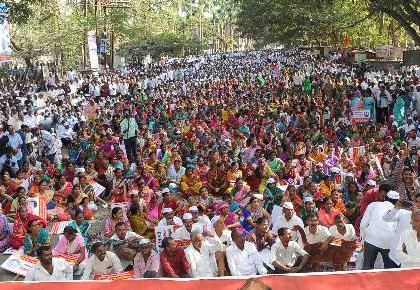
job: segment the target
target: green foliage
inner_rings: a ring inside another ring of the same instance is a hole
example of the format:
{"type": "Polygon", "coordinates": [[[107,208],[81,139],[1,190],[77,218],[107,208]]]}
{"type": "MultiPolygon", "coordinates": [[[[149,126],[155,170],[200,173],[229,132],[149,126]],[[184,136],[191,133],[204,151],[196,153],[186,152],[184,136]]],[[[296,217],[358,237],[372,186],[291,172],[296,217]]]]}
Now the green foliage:
{"type": "Polygon", "coordinates": [[[149,54],[152,58],[157,59],[165,55],[176,56],[181,56],[185,45],[185,41],[182,36],[174,33],[163,33],[159,34],[156,34],[143,39],[139,39],[135,41],[131,41],[124,44],[120,47],[119,53],[123,56],[134,61],[140,61],[149,54]]]}
{"type": "Polygon", "coordinates": [[[352,45],[370,47],[391,42],[399,42],[392,38],[397,38],[401,42],[405,42],[407,38],[400,25],[395,25],[391,22],[389,17],[379,13],[385,11],[379,9],[378,4],[381,8],[385,2],[389,5],[404,6],[400,3],[419,1],[406,1],[390,0],[386,1],[338,0],[242,0],[240,4],[240,11],[238,15],[239,28],[243,35],[256,40],[257,44],[263,45],[276,43],[287,44],[339,45],[343,43],[344,36],[349,33],[352,45]],[[383,25],[393,26],[393,35],[387,35],[383,25]]]}
{"type": "Polygon", "coordinates": [[[45,0],[4,0],[3,3],[6,3],[9,8],[9,18],[12,23],[20,24],[25,23],[28,21],[33,14],[35,5],[43,5],[48,2],[45,0]]]}

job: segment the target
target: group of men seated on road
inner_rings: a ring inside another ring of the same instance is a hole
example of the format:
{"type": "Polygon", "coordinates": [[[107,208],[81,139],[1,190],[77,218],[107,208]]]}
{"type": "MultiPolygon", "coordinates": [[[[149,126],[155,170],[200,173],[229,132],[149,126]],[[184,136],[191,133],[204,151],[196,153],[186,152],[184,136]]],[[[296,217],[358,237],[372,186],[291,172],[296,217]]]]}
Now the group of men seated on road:
{"type": "Polygon", "coordinates": [[[3,122],[3,133],[0,137],[0,205],[0,252],[10,248],[38,258],[41,262],[28,271],[25,280],[54,280],[85,279],[132,270],[135,277],[184,277],[243,276],[259,274],[335,270],[411,267],[420,267],[419,217],[420,199],[419,171],[420,71],[416,67],[393,71],[368,69],[362,73],[344,64],[339,56],[333,59],[317,58],[297,49],[232,53],[158,62],[150,66],[103,72],[96,76],[86,77],[69,70],[64,83],[52,73],[47,81],[17,88],[3,84],[2,99],[15,101],[2,103],[0,118],[3,122]],[[58,237],[51,233],[51,226],[59,222],[68,224],[58,237]],[[73,260],[63,259],[72,254],[73,260]]]}

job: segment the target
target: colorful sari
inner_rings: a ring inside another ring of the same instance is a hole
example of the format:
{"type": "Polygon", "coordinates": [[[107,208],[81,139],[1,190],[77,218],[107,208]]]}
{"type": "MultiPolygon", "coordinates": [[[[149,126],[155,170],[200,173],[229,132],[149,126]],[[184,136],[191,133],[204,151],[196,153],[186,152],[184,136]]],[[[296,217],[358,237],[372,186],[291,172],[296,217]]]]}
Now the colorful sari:
{"type": "Polygon", "coordinates": [[[50,243],[49,235],[47,230],[45,228],[41,228],[37,236],[33,241],[31,237],[27,232],[24,242],[24,253],[26,254],[30,254],[34,247],[36,247],[39,245],[45,245],[50,243]]]}
{"type": "Polygon", "coordinates": [[[0,238],[0,252],[2,252],[6,250],[9,246],[11,232],[10,229],[9,224],[5,215],[0,213],[0,236],[4,236],[0,238]]]}
{"type": "Polygon", "coordinates": [[[47,226],[46,222],[39,217],[30,213],[27,214],[26,218],[22,220],[19,215],[19,211],[17,211],[15,217],[14,222],[11,239],[10,240],[10,246],[15,249],[18,249],[23,246],[27,231],[27,225],[30,221],[35,220],[37,220],[43,227],[47,226]]]}

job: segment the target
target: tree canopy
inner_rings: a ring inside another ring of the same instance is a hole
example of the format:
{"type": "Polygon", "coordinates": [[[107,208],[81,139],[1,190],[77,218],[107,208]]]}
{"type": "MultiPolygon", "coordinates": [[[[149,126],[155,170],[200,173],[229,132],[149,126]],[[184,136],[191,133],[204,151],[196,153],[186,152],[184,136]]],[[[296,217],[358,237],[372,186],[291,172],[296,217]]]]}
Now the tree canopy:
{"type": "Polygon", "coordinates": [[[379,44],[388,39],[407,41],[406,32],[418,46],[420,43],[417,38],[418,33],[419,1],[409,1],[387,0],[383,1],[347,0],[296,0],[292,1],[282,0],[241,0],[238,17],[238,24],[243,35],[250,37],[262,45],[275,43],[292,44],[338,45],[343,42],[345,35],[349,34],[351,39],[356,39],[359,43],[352,43],[361,46],[371,47],[379,44]],[[385,34],[384,25],[388,25],[390,32],[385,34]]]}

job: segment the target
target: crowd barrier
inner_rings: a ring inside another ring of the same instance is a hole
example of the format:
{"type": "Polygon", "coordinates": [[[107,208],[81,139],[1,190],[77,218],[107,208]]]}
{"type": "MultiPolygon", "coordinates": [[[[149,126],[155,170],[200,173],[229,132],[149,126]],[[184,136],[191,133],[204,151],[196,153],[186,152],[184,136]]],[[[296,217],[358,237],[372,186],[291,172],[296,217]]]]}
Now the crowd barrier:
{"type": "Polygon", "coordinates": [[[375,290],[381,289],[410,290],[420,290],[420,269],[409,269],[405,270],[398,269],[394,270],[361,271],[330,273],[293,274],[285,275],[273,275],[250,277],[243,278],[237,277],[216,278],[208,279],[150,279],[130,280],[108,281],[86,281],[56,282],[4,282],[0,283],[0,289],[15,290],[42,290],[49,289],[72,290],[88,289],[91,290],[118,290],[122,289],[139,290],[202,290],[258,289],[289,290],[375,290]],[[258,280],[259,287],[245,287],[253,277],[258,280]]]}

